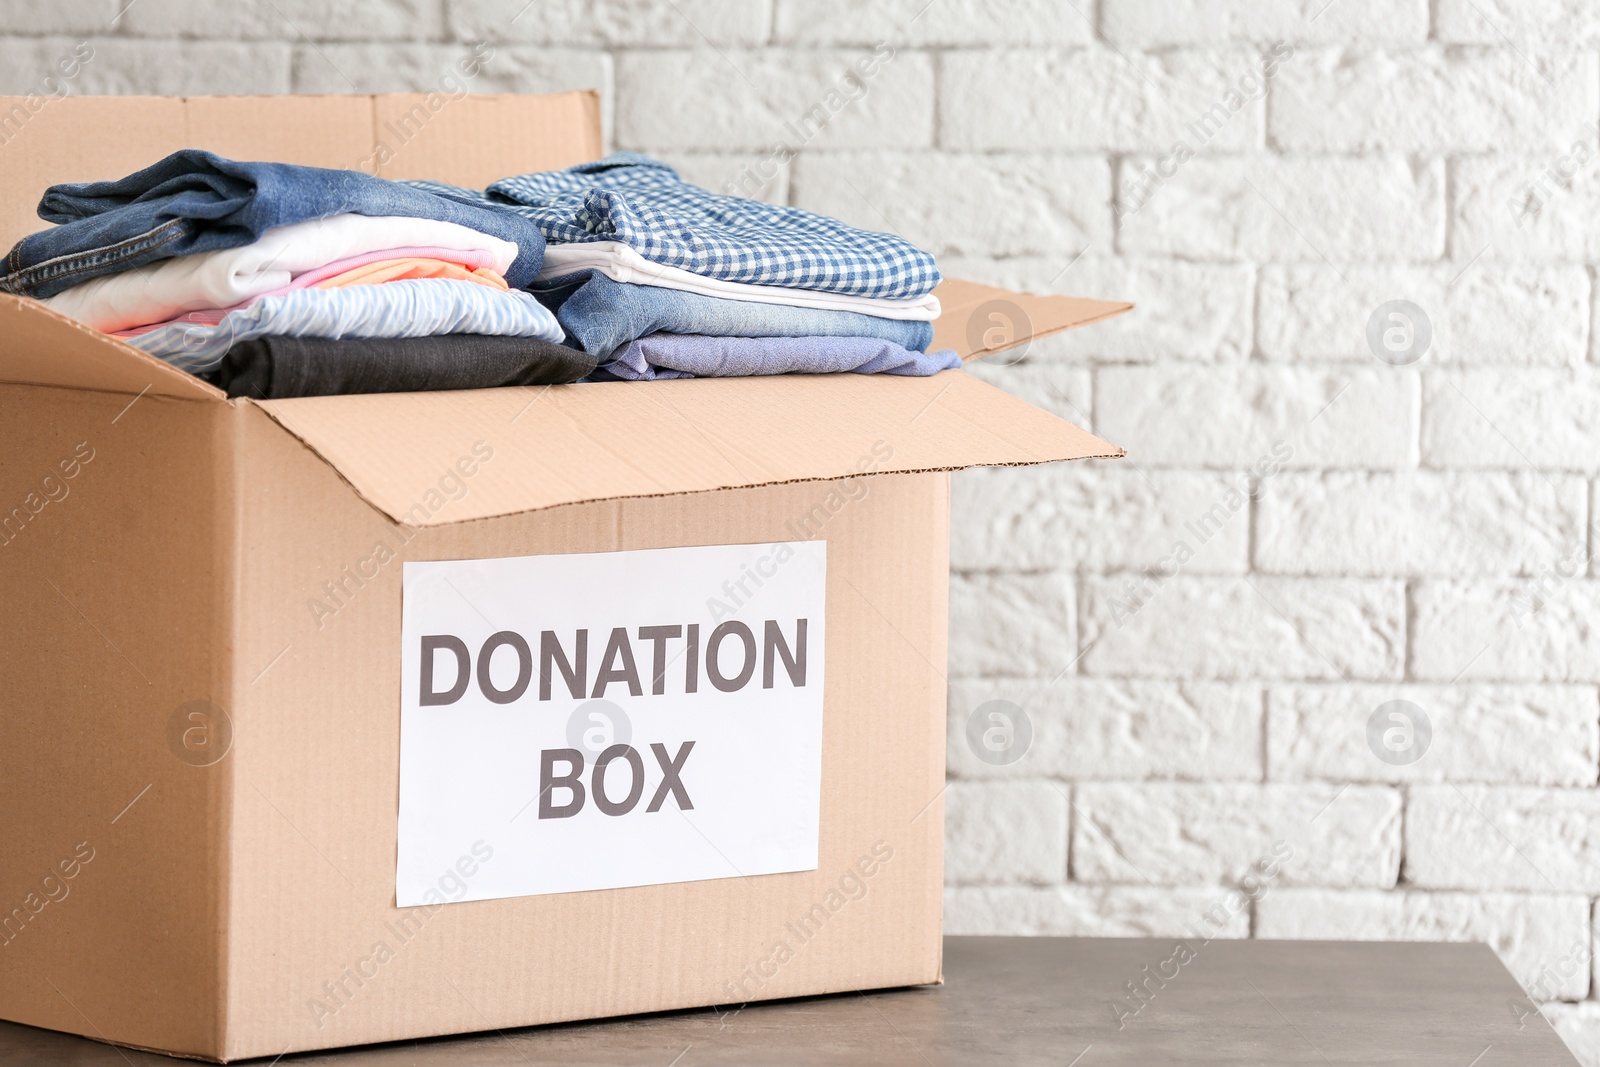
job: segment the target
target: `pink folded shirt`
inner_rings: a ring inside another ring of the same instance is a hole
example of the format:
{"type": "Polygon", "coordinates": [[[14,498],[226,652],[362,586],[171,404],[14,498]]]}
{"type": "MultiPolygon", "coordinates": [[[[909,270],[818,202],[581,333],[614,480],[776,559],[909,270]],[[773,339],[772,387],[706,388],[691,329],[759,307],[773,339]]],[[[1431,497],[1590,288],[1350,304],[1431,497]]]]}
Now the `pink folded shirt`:
{"type": "MultiPolygon", "coordinates": [[[[166,321],[113,331],[113,335],[122,338],[135,337],[172,324],[216,326],[230,312],[246,308],[265,297],[280,296],[292,291],[316,286],[335,287],[340,276],[369,265],[404,260],[422,260],[460,268],[460,271],[440,272],[451,279],[472,281],[495,288],[506,289],[505,282],[494,271],[494,256],[487,251],[408,246],[368,252],[338,260],[303,272],[286,285],[258,295],[231,307],[198,309],[166,321]]],[[[355,284],[373,284],[356,280],[355,284]]],[[[406,277],[417,278],[416,272],[406,277]]]]}

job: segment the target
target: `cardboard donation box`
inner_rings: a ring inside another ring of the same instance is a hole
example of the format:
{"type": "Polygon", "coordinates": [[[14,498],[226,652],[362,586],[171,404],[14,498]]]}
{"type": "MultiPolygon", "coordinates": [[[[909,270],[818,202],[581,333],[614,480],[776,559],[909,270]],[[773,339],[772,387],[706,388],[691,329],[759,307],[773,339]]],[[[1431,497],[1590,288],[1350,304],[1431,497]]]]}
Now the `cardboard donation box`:
{"type": "MultiPolygon", "coordinates": [[[[1120,455],[1119,449],[957,370],[926,378],[826,374],[232,402],[205,382],[19,297],[0,297],[0,759],[0,1018],[213,1061],[456,1032],[939,981],[950,470],[1120,455]]],[[[48,183],[120,177],[178,148],[333,167],[470,184],[600,156],[598,100],[574,93],[545,97],[467,97],[430,112],[424,97],[65,98],[36,111],[0,154],[0,241],[40,228],[32,208],[48,183]]],[[[1119,313],[1129,305],[1009,293],[950,280],[936,344],[971,355],[1119,313]]]]}

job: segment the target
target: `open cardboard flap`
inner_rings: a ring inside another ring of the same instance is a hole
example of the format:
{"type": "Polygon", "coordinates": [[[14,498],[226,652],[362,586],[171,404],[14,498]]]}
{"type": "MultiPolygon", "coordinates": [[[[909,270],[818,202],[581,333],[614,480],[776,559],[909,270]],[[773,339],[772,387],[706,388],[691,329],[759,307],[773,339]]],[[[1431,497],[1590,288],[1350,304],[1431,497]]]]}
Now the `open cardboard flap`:
{"type": "Polygon", "coordinates": [[[0,294],[0,382],[8,382],[188,399],[222,401],[225,394],[199,378],[135,348],[121,340],[70,319],[29,298],[0,294]]]}
{"type": "Polygon", "coordinates": [[[1127,312],[1134,304],[1066,296],[1019,293],[959,279],[946,279],[935,290],[942,306],[930,349],[953,349],[969,362],[1035,339],[1099,321],[1127,312]]]}
{"type": "Polygon", "coordinates": [[[378,394],[259,402],[259,406],[341,473],[363,498],[394,520],[417,526],[438,525],[586,501],[692,492],[873,473],[945,470],[984,465],[1015,465],[1124,454],[1121,449],[958,370],[923,378],[842,374],[586,384],[455,392],[378,394]],[[435,519],[423,499],[480,441],[494,451],[472,480],[472,492],[435,519]]]}
{"type": "MultiPolygon", "coordinates": [[[[1123,456],[1124,450],[958,370],[929,377],[843,374],[603,383],[442,393],[389,394],[265,401],[258,405],[337,470],[364,499],[396,521],[418,526],[438,525],[586,501],[682,493],[876,473],[928,471],[1123,456]],[[437,517],[421,503],[440,477],[481,441],[496,450],[474,479],[472,493],[437,517]]],[[[1031,339],[1124,313],[1128,303],[1018,293],[951,279],[937,289],[943,308],[933,346],[952,348],[969,361],[1031,339]]]]}

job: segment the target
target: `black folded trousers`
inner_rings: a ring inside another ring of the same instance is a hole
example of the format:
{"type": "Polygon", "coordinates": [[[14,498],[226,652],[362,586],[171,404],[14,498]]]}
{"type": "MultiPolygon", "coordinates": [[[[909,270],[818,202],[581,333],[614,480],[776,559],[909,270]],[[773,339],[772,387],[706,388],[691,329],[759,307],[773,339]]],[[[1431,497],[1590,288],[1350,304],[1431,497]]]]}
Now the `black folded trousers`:
{"type": "Polygon", "coordinates": [[[230,348],[220,365],[201,376],[234,397],[270,399],[362,393],[403,392],[559,384],[578,381],[595,369],[595,358],[578,350],[535,338],[453,334],[401,339],[342,339],[272,336],[242,342],[230,348]]]}

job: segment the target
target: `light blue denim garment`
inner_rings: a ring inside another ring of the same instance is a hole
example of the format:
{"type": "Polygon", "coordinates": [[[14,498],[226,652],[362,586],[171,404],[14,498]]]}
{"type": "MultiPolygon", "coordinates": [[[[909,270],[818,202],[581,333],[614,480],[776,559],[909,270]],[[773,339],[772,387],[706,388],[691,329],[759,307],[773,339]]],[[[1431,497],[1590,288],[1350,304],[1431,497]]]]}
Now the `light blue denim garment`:
{"type": "Polygon", "coordinates": [[[864,374],[881,373],[908,376],[930,376],[942,370],[959,368],[963,363],[955,351],[915,352],[887,340],[865,337],[717,337],[658,332],[622,346],[596,374],[596,378],[611,377],[629,380],[655,380],[696,377],[733,377],[801,373],[814,374],[848,372],[864,374]]]}
{"type": "Polygon", "coordinates": [[[410,217],[452,222],[518,244],[519,255],[505,275],[511,287],[520,288],[534,278],[543,260],[545,240],[531,221],[448,187],[425,191],[358,172],[273,163],[231,161],[209,152],[191,149],[176,152],[148,168],[115,181],[57,185],[47,189],[37,211],[42,219],[60,225],[21,239],[0,266],[0,291],[45,298],[90,279],[173,257],[245,246],[270,228],[341,214],[410,217]]]}
{"type": "Polygon", "coordinates": [[[932,323],[887,319],[854,313],[713,298],[660,287],[615,282],[596,271],[585,271],[550,282],[537,282],[529,290],[553,312],[574,343],[603,362],[626,343],[658,332],[729,337],[872,337],[890,341],[912,351],[923,352],[933,337],[932,323]]]}

